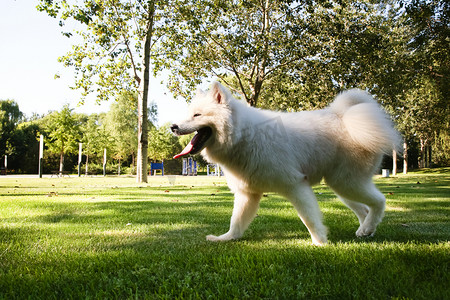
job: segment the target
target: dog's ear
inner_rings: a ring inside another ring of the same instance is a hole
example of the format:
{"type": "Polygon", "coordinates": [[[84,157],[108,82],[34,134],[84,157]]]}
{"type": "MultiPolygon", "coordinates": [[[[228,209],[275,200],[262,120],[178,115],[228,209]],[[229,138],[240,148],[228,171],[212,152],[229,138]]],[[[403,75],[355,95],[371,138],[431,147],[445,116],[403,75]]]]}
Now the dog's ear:
{"type": "Polygon", "coordinates": [[[214,82],[211,88],[211,93],[212,97],[216,103],[221,104],[225,104],[227,101],[227,94],[225,91],[223,86],[218,82],[214,82]]]}

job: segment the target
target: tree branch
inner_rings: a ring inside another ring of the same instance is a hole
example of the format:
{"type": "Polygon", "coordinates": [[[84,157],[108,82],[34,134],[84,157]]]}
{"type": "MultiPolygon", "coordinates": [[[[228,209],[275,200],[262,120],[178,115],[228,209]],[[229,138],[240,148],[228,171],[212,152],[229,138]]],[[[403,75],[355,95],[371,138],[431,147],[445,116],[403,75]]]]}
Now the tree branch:
{"type": "Polygon", "coordinates": [[[244,90],[241,91],[234,88],[232,84],[227,81],[226,77],[223,76],[217,73],[213,70],[211,72],[217,77],[225,83],[229,88],[231,90],[239,94],[243,95],[246,101],[248,102],[249,99],[246,94],[244,90]]]}
{"type": "Polygon", "coordinates": [[[247,102],[248,102],[249,99],[245,92],[245,89],[242,83],[239,73],[234,67],[233,65],[233,70],[235,74],[237,79],[238,79],[239,85],[241,89],[242,93],[244,96],[247,102]]]}

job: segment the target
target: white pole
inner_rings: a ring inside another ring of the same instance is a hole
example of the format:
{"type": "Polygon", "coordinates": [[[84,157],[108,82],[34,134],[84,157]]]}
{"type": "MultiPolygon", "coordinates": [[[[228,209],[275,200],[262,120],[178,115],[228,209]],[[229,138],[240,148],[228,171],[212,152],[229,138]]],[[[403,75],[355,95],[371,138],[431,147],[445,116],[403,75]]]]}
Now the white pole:
{"type": "Polygon", "coordinates": [[[82,176],[81,175],[81,169],[82,153],[82,143],[79,143],[79,149],[78,164],[78,177],[82,176]]]}
{"type": "Polygon", "coordinates": [[[40,135],[40,143],[39,158],[41,159],[43,158],[44,144],[44,136],[42,135],[40,135]]]}
{"type": "Polygon", "coordinates": [[[393,150],[393,164],[392,175],[395,176],[396,176],[397,170],[397,151],[395,150],[393,150]]]}
{"type": "Polygon", "coordinates": [[[82,158],[82,143],[79,143],[79,153],[78,160],[78,164],[81,164],[82,158]]]}
{"type": "Polygon", "coordinates": [[[44,136],[42,135],[40,135],[39,153],[39,168],[38,172],[39,174],[39,178],[42,178],[43,168],[43,159],[44,141],[44,136]]]}

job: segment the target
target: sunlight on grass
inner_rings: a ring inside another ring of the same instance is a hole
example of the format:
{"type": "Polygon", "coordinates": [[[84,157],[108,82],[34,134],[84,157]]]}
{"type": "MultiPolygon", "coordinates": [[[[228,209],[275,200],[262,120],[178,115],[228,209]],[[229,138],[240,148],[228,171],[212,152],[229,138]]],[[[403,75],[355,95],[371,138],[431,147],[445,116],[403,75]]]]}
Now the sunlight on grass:
{"type": "Polygon", "coordinates": [[[394,212],[406,212],[410,211],[410,209],[403,207],[399,207],[388,205],[386,205],[386,207],[385,211],[394,212]]]}
{"type": "Polygon", "coordinates": [[[131,178],[119,177],[19,179],[0,177],[0,299],[29,298],[41,299],[46,298],[165,298],[307,299],[316,298],[351,299],[443,299],[448,295],[450,236],[450,173],[430,171],[376,179],[376,184],[387,197],[386,215],[375,236],[361,239],[354,236],[359,224],[353,213],[323,184],[314,188],[328,228],[330,243],[324,247],[313,246],[308,232],[289,202],[276,194],[268,193],[262,200],[258,215],[241,240],[223,243],[209,243],[205,237],[209,234],[221,234],[227,231],[233,206],[233,196],[226,186],[224,178],[208,177],[149,177],[149,184],[138,184],[131,178]]]}

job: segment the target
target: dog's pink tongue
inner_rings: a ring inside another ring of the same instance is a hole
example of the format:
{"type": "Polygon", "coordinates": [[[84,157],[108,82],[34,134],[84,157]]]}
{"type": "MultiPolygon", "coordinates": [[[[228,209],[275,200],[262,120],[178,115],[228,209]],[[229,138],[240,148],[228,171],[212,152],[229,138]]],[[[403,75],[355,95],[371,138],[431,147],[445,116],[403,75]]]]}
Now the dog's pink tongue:
{"type": "Polygon", "coordinates": [[[174,156],[173,159],[176,159],[182,156],[189,154],[192,150],[194,145],[193,146],[192,142],[189,142],[187,146],[182,150],[182,152],[174,156]]]}

